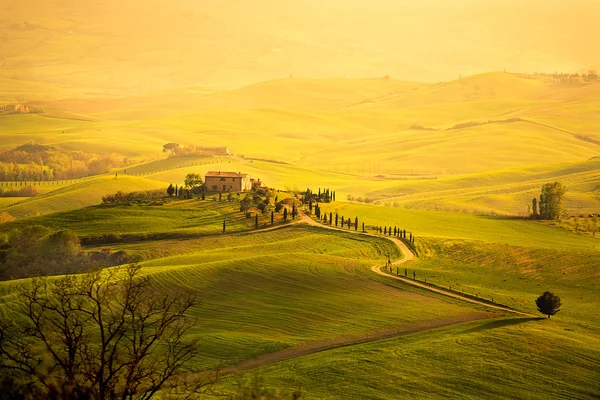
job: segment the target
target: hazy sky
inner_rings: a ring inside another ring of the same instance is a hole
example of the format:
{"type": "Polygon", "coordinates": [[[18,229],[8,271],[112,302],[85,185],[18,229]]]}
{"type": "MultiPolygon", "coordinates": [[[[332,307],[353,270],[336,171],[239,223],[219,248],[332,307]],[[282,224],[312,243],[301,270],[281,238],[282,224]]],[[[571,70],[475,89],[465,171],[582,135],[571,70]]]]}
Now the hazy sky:
{"type": "Polygon", "coordinates": [[[34,0],[6,5],[0,17],[0,76],[95,88],[132,88],[148,91],[184,86],[231,86],[291,75],[313,77],[374,77],[388,74],[397,79],[428,81],[448,80],[459,76],[495,70],[530,72],[576,71],[600,65],[596,42],[599,36],[600,2],[589,0],[560,1],[548,0],[418,0],[306,0],[302,1],[280,0],[178,0],[171,2],[152,0],[103,0],[80,2],[69,0],[34,0]]]}

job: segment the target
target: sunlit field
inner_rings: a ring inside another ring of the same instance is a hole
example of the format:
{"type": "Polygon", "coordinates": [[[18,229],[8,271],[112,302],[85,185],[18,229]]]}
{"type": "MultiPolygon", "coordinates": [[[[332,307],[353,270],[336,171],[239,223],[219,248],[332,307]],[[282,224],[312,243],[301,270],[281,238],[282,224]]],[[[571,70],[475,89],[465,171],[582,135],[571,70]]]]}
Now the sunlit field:
{"type": "Polygon", "coordinates": [[[52,398],[266,399],[600,399],[600,116],[600,55],[593,48],[600,29],[596,21],[600,5],[587,0],[506,2],[501,0],[345,1],[215,2],[103,1],[91,3],[34,0],[3,5],[0,12],[0,391],[8,398],[31,399],[52,398]]]}

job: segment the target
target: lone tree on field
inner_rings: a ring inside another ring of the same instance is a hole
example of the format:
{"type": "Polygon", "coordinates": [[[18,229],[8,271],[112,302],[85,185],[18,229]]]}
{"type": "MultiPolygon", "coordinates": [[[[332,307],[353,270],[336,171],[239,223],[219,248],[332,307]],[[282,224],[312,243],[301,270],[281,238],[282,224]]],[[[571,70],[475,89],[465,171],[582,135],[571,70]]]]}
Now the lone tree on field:
{"type": "Polygon", "coordinates": [[[151,399],[159,390],[163,396],[186,390],[199,393],[204,384],[184,379],[189,363],[198,353],[198,341],[187,336],[194,323],[187,315],[196,302],[192,294],[172,294],[162,291],[152,284],[150,276],[140,276],[140,266],[132,266],[58,278],[38,278],[18,289],[17,300],[10,308],[5,308],[0,320],[0,374],[5,378],[4,389],[11,391],[8,398],[115,399],[151,399]]]}
{"type": "Polygon", "coordinates": [[[548,291],[546,291],[541,296],[536,299],[536,305],[539,312],[546,315],[550,318],[550,316],[555,314],[560,311],[561,301],[559,297],[548,291]]]}

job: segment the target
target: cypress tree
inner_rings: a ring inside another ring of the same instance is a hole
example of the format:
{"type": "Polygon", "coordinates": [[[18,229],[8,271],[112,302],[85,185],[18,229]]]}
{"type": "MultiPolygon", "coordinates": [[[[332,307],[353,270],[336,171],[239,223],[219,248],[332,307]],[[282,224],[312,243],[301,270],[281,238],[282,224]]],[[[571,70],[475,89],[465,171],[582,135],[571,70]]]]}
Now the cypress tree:
{"type": "Polygon", "coordinates": [[[345,227],[344,226],[344,218],[342,215],[341,220],[341,228],[345,227]]]}
{"type": "Polygon", "coordinates": [[[333,195],[333,201],[337,200],[336,199],[336,193],[334,190],[333,195]]]}
{"type": "Polygon", "coordinates": [[[312,200],[309,200],[309,212],[312,213],[313,207],[312,200]]]}
{"type": "Polygon", "coordinates": [[[358,229],[358,217],[355,217],[355,231],[359,230],[358,229]]]}
{"type": "Polygon", "coordinates": [[[384,227],[384,235],[388,234],[387,233],[387,227],[384,227]]]}
{"type": "Polygon", "coordinates": [[[175,188],[175,197],[178,197],[179,195],[178,185],[176,185],[175,188]]]}
{"type": "Polygon", "coordinates": [[[329,218],[329,224],[332,225],[332,216],[333,216],[331,212],[330,211],[329,218]]]}
{"type": "Polygon", "coordinates": [[[407,276],[407,268],[405,268],[405,274],[404,274],[406,278],[407,276]]]}
{"type": "Polygon", "coordinates": [[[271,226],[275,225],[274,224],[274,211],[272,211],[271,214],[271,226]]]}
{"type": "Polygon", "coordinates": [[[258,229],[258,214],[255,214],[255,228],[258,229]]]}
{"type": "Polygon", "coordinates": [[[404,230],[403,233],[403,238],[406,239],[406,230],[404,230]]]}
{"type": "Polygon", "coordinates": [[[393,230],[394,236],[396,236],[397,230],[395,226],[393,230]]]}
{"type": "Polygon", "coordinates": [[[337,228],[338,224],[338,213],[336,213],[335,220],[335,225],[337,228]]]}
{"type": "Polygon", "coordinates": [[[223,201],[222,200],[222,192],[219,192],[219,202],[223,201]]]}
{"type": "Polygon", "coordinates": [[[388,234],[390,237],[392,233],[392,229],[390,226],[388,230],[388,234]]]}
{"type": "Polygon", "coordinates": [[[284,207],[283,218],[285,223],[286,221],[287,223],[287,207],[284,207]]]}

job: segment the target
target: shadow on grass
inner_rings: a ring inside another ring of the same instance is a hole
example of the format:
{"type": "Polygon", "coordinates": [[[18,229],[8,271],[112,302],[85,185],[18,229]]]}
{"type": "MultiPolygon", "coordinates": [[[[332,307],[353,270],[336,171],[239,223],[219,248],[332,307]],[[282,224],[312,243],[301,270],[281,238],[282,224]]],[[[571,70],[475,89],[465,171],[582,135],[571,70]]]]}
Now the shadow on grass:
{"type": "Polygon", "coordinates": [[[516,325],[528,322],[544,320],[546,318],[540,317],[528,317],[524,318],[517,318],[497,320],[485,323],[468,329],[461,333],[470,333],[483,331],[493,329],[516,325]]]}

